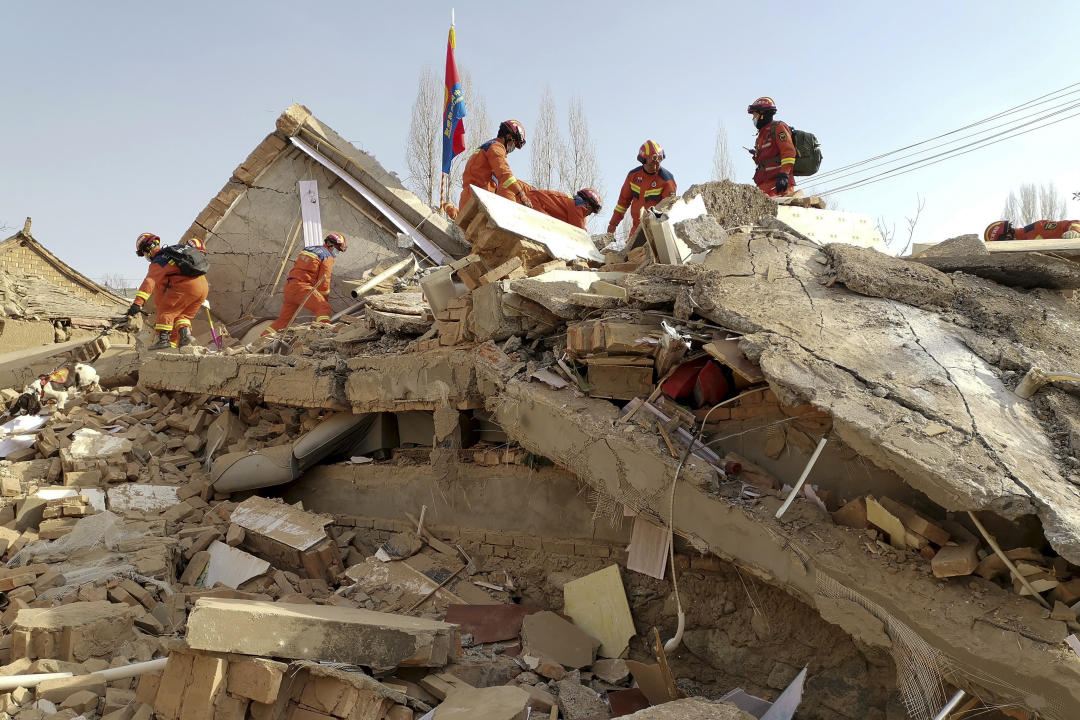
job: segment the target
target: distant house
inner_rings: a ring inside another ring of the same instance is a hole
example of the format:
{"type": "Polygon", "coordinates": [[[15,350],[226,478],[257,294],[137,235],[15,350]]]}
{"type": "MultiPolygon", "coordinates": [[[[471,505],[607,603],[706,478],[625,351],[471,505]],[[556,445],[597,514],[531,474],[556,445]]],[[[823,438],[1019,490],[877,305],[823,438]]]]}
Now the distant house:
{"type": "Polygon", "coordinates": [[[51,343],[83,334],[88,336],[91,329],[104,326],[112,318],[122,314],[130,302],[75,270],[50,252],[31,235],[29,217],[22,230],[0,243],[0,354],[51,343]]]}
{"type": "MultiPolygon", "coordinates": [[[[357,149],[315,118],[307,108],[294,104],[278,118],[275,131],[266,137],[236,169],[228,182],[199,215],[182,239],[195,236],[205,241],[210,261],[210,304],[215,316],[230,324],[244,318],[277,317],[287,272],[305,244],[299,181],[315,181],[322,234],[344,232],[349,243],[347,252],[336,258],[330,301],[336,311],[352,303],[341,281],[360,278],[364,271],[396,261],[412,253],[440,264],[466,254],[469,250],[459,229],[403,186],[371,156],[357,149]]],[[[314,196],[303,198],[309,207],[314,204],[314,196]]],[[[322,236],[310,240],[321,243],[322,236]]]]}

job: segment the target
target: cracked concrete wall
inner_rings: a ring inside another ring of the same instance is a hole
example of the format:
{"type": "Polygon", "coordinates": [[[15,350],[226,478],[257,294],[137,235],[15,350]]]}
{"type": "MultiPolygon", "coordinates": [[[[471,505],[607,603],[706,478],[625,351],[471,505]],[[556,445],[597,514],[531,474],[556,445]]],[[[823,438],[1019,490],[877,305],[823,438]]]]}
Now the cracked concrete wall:
{"type": "Polygon", "coordinates": [[[563,469],[547,467],[535,471],[520,465],[489,467],[463,464],[450,485],[443,482],[443,473],[429,465],[400,467],[391,465],[323,465],[308,471],[303,478],[287,487],[284,496],[287,502],[303,501],[303,506],[310,511],[344,515],[402,518],[405,512],[415,513],[421,505],[428,505],[425,523],[452,525],[473,529],[504,531],[549,537],[574,538],[616,543],[629,542],[631,524],[624,521],[613,527],[608,518],[595,518],[581,491],[581,481],[563,469]],[[522,512],[523,498],[527,498],[528,512],[522,512]]]}
{"type": "Polygon", "coordinates": [[[342,284],[343,280],[360,278],[364,270],[403,258],[410,251],[398,247],[396,237],[358,211],[343,199],[343,195],[378,218],[378,213],[348,185],[297,149],[289,146],[233,201],[226,214],[207,232],[207,245],[211,267],[207,277],[210,285],[209,299],[216,316],[228,324],[245,315],[276,317],[280,312],[283,288],[288,272],[305,242],[301,231],[292,250],[285,256],[300,218],[298,180],[318,181],[320,209],[324,233],[338,231],[348,236],[349,249],[336,258],[332,280],[330,303],[336,311],[354,303],[342,284]],[[284,263],[280,281],[271,295],[275,279],[284,263]]]}
{"type": "MultiPolygon", "coordinates": [[[[940,583],[921,565],[886,566],[881,558],[864,550],[864,535],[846,528],[815,523],[812,533],[803,531],[811,521],[800,514],[817,512],[798,501],[779,522],[773,518],[781,499],[767,496],[759,501],[733,504],[707,492],[708,471],[692,462],[680,475],[674,498],[675,528],[703,551],[714,553],[814,606],[859,641],[871,644],[878,641],[867,635],[866,608],[862,605],[837,613],[837,600],[822,589],[822,577],[840,584],[877,606],[873,614],[879,621],[899,620],[942,656],[951,681],[990,692],[1003,702],[1021,703],[1055,720],[1066,720],[1080,704],[1080,663],[1062,659],[1061,643],[1067,631],[1063,623],[1047,620],[1041,608],[1023,597],[996,589],[993,602],[973,597],[967,585],[940,583]]],[[[510,381],[489,405],[510,439],[568,469],[594,488],[660,518],[667,518],[670,486],[677,462],[660,451],[656,436],[634,427],[612,425],[618,411],[608,402],[580,398],[532,384],[510,381]]]]}
{"type": "Polygon", "coordinates": [[[272,355],[201,356],[172,353],[158,353],[146,358],[140,369],[140,385],[151,389],[203,393],[232,398],[248,397],[290,406],[341,410],[350,409],[355,413],[413,410],[434,410],[445,404],[458,409],[475,409],[483,406],[484,400],[477,384],[473,353],[447,349],[423,353],[396,354],[351,358],[347,363],[336,356],[315,360],[309,358],[272,355]]]}
{"type": "MultiPolygon", "coordinates": [[[[808,403],[832,415],[839,436],[864,457],[899,474],[908,483],[948,510],[989,509],[1011,518],[1037,513],[1052,547],[1072,562],[1080,562],[1080,489],[1068,482],[1054,457],[1054,446],[1029,403],[1016,397],[1002,381],[1001,372],[972,350],[971,332],[938,312],[883,298],[858,295],[832,281],[828,257],[819,246],[778,229],[756,231],[742,242],[729,242],[711,255],[690,293],[700,315],[746,334],[740,348],[761,366],[774,391],[786,405],[808,403]]],[[[865,281],[867,285],[947,289],[950,283],[933,283],[935,270],[910,263],[905,268],[885,267],[865,281]]],[[[984,329],[1020,318],[1024,302],[1004,297],[996,304],[983,303],[984,329]]],[[[912,301],[942,302],[926,291],[911,292],[912,301]]],[[[902,262],[874,252],[885,262],[902,262]]]]}

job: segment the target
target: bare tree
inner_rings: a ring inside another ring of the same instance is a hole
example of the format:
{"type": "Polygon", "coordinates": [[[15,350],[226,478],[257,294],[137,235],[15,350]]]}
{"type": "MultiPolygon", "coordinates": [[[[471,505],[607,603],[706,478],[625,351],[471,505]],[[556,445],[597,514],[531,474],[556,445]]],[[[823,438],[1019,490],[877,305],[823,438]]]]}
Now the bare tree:
{"type": "Polygon", "coordinates": [[[532,132],[531,171],[531,183],[539,189],[551,189],[556,187],[562,168],[563,144],[559,133],[554,96],[550,86],[546,86],[541,95],[539,111],[535,127],[532,132]]]}
{"type": "Polygon", "coordinates": [[[734,165],[729,153],[727,132],[722,122],[719,122],[716,140],[714,148],[712,176],[712,181],[729,180],[734,181],[735,177],[735,172],[734,165]]]}
{"type": "MultiPolygon", "coordinates": [[[[593,188],[602,199],[604,195],[603,181],[599,170],[594,147],[583,102],[579,96],[571,100],[568,112],[568,139],[564,147],[563,159],[560,172],[560,188],[571,195],[583,188],[593,188]]],[[[597,214],[588,217],[587,227],[591,233],[602,232],[607,222],[597,214]]]]}
{"type": "Polygon", "coordinates": [[[441,181],[441,158],[442,124],[441,119],[443,92],[431,66],[426,64],[419,77],[416,97],[412,109],[412,115],[406,149],[406,159],[409,172],[405,185],[423,200],[433,206],[437,205],[441,181]]]}
{"type": "Polygon", "coordinates": [[[100,284],[113,291],[122,291],[129,288],[135,287],[139,281],[133,281],[122,276],[118,273],[107,273],[101,276],[100,284]]]}
{"type": "Polygon", "coordinates": [[[1002,214],[1003,218],[1016,226],[1023,226],[1042,219],[1060,219],[1066,215],[1066,202],[1052,181],[1041,186],[1030,183],[1020,185],[1018,189],[1010,192],[1006,200],[1002,214]]]}

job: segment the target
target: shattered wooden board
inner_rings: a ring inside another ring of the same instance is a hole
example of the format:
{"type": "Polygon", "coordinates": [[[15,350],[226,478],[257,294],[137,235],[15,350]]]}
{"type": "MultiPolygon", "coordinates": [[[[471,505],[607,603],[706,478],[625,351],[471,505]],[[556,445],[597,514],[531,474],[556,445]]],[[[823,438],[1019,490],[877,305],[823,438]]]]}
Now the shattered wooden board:
{"type": "Polygon", "coordinates": [[[796,207],[782,205],[777,207],[777,219],[818,244],[841,243],[874,249],[889,255],[895,255],[884,242],[880,234],[876,229],[872,220],[868,214],[796,207]]]}
{"type": "Polygon", "coordinates": [[[490,222],[501,229],[517,234],[541,244],[556,258],[566,260],[581,258],[604,262],[604,257],[597,249],[586,231],[474,186],[472,190],[478,204],[477,212],[486,215],[490,222]]]}
{"type": "Polygon", "coordinates": [[[247,531],[268,537],[289,547],[302,551],[307,550],[327,537],[325,529],[331,518],[304,511],[290,505],[256,496],[247,499],[233,510],[230,520],[247,531]]]}
{"type": "Polygon", "coordinates": [[[628,641],[636,632],[618,566],[612,565],[564,585],[564,609],[576,625],[601,641],[599,655],[611,658],[623,657],[628,650],[628,641]]]}

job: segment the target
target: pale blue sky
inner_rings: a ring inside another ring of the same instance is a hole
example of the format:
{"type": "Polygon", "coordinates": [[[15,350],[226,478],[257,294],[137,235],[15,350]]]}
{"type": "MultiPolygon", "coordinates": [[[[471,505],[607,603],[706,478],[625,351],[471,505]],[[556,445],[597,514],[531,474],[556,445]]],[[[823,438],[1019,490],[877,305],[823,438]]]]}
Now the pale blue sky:
{"type": "MultiPolygon", "coordinates": [[[[36,237],[73,266],[96,279],[109,272],[140,278],[146,265],[132,253],[134,237],[149,230],[174,243],[289,104],[302,101],[323,121],[404,177],[404,148],[417,76],[426,62],[441,76],[450,9],[456,7],[459,65],[468,69],[485,96],[492,121],[513,117],[532,127],[543,86],[552,86],[561,118],[572,96],[583,98],[606,190],[606,215],[641,143],[649,137],[662,143],[681,190],[709,179],[717,122],[726,124],[739,180],[748,182],[754,168],[741,146],[753,144],[746,104],[762,94],[776,98],[780,118],[817,134],[824,148],[823,171],[947,131],[1080,80],[1072,34],[1080,24],[1080,2],[1050,2],[665,2],[303,2],[17,2],[0,0],[4,55],[0,70],[0,225],[16,227],[30,214],[36,237]]],[[[1020,183],[1054,181],[1069,200],[1069,215],[1080,215],[1072,193],[1080,190],[1080,117],[899,178],[834,196],[840,207],[903,223],[921,194],[927,202],[914,241],[930,242],[981,229],[998,215],[1008,191],[1020,183]]],[[[517,175],[529,177],[528,148],[510,158],[517,175]]]]}

